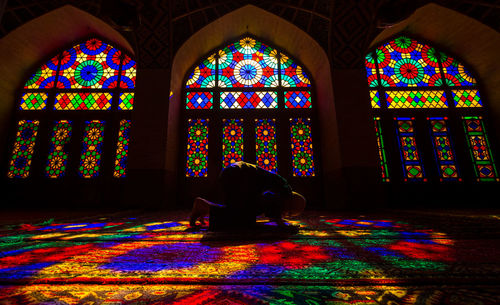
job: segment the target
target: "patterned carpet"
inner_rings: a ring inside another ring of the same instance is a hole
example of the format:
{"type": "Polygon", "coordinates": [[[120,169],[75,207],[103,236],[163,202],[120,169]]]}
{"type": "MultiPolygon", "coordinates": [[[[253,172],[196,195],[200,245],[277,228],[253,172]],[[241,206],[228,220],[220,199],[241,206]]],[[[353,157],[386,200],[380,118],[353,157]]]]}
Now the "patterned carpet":
{"type": "Polygon", "coordinates": [[[290,223],[300,225],[300,233],[292,235],[278,232],[264,221],[259,223],[260,230],[250,232],[212,233],[202,229],[194,230],[187,227],[187,211],[146,213],[132,211],[91,216],[56,217],[26,221],[5,221],[0,228],[0,304],[487,304],[500,304],[500,213],[447,211],[443,212],[395,211],[373,214],[307,212],[299,219],[290,223]]]}

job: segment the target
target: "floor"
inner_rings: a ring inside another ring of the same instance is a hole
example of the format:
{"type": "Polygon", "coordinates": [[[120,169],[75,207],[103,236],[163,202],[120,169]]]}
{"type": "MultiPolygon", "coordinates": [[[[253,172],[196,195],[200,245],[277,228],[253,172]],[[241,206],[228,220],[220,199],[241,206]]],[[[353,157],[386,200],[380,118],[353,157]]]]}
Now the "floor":
{"type": "Polygon", "coordinates": [[[470,210],[392,211],[374,213],[309,211],[290,223],[301,226],[297,234],[276,231],[273,225],[259,219],[258,231],[218,233],[189,228],[186,221],[188,211],[152,212],[135,211],[27,212],[4,212],[0,218],[0,304],[316,304],[500,304],[500,211],[470,210]]]}

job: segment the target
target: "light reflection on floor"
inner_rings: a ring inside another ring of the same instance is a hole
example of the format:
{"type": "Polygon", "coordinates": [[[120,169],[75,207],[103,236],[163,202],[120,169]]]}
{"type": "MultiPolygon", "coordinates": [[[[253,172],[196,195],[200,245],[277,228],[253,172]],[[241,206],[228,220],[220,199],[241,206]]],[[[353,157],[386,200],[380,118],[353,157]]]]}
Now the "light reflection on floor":
{"type": "Polygon", "coordinates": [[[462,296],[474,298],[485,304],[499,297],[490,291],[487,282],[499,285],[499,246],[490,246],[488,253],[477,251],[489,241],[454,238],[460,226],[446,231],[423,218],[416,222],[398,217],[342,217],[324,214],[311,213],[291,223],[301,225],[298,235],[288,236],[274,233],[270,225],[260,232],[224,233],[211,233],[204,230],[188,230],[185,213],[162,217],[154,215],[98,217],[81,221],[67,222],[47,221],[42,223],[2,226],[0,233],[0,304],[42,303],[56,300],[61,303],[118,304],[158,301],[162,304],[212,304],[208,300],[229,300],[238,304],[254,304],[272,303],[279,297],[292,304],[326,304],[326,302],[367,303],[379,304],[420,298],[433,304],[449,297],[446,292],[459,291],[448,287],[463,284],[464,280],[477,279],[477,286],[470,292],[464,285],[462,296]],[[449,285],[446,289],[422,288],[422,284],[449,285]]]}

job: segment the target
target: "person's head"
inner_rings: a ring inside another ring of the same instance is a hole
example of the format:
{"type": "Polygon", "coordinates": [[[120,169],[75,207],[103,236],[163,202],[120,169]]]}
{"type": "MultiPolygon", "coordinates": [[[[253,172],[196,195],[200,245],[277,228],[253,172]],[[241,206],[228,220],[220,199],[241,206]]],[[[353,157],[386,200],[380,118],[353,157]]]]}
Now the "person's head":
{"type": "Polygon", "coordinates": [[[301,214],[305,208],[306,202],[306,201],[305,197],[300,194],[296,192],[292,192],[292,195],[290,199],[285,200],[283,210],[283,216],[286,217],[295,217],[301,214]]]}

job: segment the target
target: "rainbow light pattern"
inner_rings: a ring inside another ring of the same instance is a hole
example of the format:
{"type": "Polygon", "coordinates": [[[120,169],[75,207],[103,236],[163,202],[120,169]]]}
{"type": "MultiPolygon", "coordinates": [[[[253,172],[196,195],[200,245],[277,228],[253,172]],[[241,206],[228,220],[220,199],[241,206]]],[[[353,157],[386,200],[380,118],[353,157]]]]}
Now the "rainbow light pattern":
{"type": "Polygon", "coordinates": [[[255,119],[256,162],[256,165],[271,172],[276,173],[278,168],[277,155],[276,130],[276,126],[275,119],[255,119]]]}
{"type": "Polygon", "coordinates": [[[374,117],[375,129],[377,141],[378,153],[380,162],[381,176],[383,182],[389,182],[390,180],[386,151],[383,137],[381,125],[380,121],[380,117],[374,117]]]}
{"type": "Polygon", "coordinates": [[[23,93],[22,97],[21,98],[21,103],[19,107],[22,110],[41,110],[45,109],[48,97],[46,93],[30,92],[26,93],[23,93]]]}
{"type": "Polygon", "coordinates": [[[444,91],[387,91],[386,94],[387,108],[392,109],[408,109],[431,108],[448,108],[448,104],[445,96],[444,91]]]}
{"type": "Polygon", "coordinates": [[[426,181],[423,166],[417,146],[415,137],[414,122],[415,118],[403,117],[397,117],[395,118],[397,125],[397,135],[399,139],[398,143],[400,148],[400,153],[404,176],[405,176],[404,181],[426,181]]]}
{"type": "Polygon", "coordinates": [[[311,122],[310,118],[290,118],[290,134],[292,157],[293,176],[303,177],[314,176],[315,172],[313,152],[313,145],[311,135],[311,122]]]}
{"type": "Polygon", "coordinates": [[[209,121],[208,119],[188,119],[188,137],[187,144],[186,177],[207,177],[208,171],[208,135],[209,129],[208,125],[209,121]]]}
{"type": "Polygon", "coordinates": [[[250,109],[277,108],[277,92],[220,92],[220,105],[221,109],[250,109]]]}
{"type": "Polygon", "coordinates": [[[456,163],[454,150],[449,135],[449,131],[447,125],[448,117],[431,117],[426,119],[430,122],[431,133],[435,156],[438,166],[438,170],[440,174],[440,181],[461,181],[461,180],[456,163]]]}
{"type": "MultiPolygon", "coordinates": [[[[442,304],[440,298],[445,290],[441,286],[437,293],[416,293],[409,283],[418,282],[428,283],[429,278],[442,282],[474,281],[480,278],[488,280],[498,278],[498,270],[492,268],[492,259],[499,250],[497,245],[490,245],[490,255],[476,250],[474,241],[454,239],[431,224],[412,225],[413,219],[399,216],[385,217],[349,217],[326,215],[313,215],[291,223],[302,226],[293,239],[255,239],[236,244],[221,241],[206,243],[206,231],[188,231],[186,214],[176,212],[174,217],[143,215],[105,217],[99,216],[85,221],[65,222],[49,221],[45,223],[15,224],[3,229],[1,235],[0,280],[7,285],[0,288],[0,302],[18,304],[27,299],[36,305],[47,300],[72,304],[91,302],[98,304],[114,303],[201,304],[220,302],[224,304],[277,304],[276,300],[283,304],[326,304],[334,300],[337,304],[378,304],[373,298],[380,297],[401,304],[410,304],[416,299],[429,304],[442,304]],[[460,273],[457,267],[468,266],[473,260],[476,269],[485,272],[460,273]],[[342,287],[347,285],[357,287],[350,291],[342,287]]],[[[485,300],[498,300],[492,293],[485,293],[485,300]]],[[[458,296],[464,297],[466,291],[462,283],[458,296]]]]}
{"type": "Polygon", "coordinates": [[[89,93],[79,92],[77,93],[61,93],[57,94],[56,98],[56,102],[54,105],[54,110],[109,110],[111,106],[112,93],[89,93]]]}
{"type": "Polygon", "coordinates": [[[9,165],[9,170],[7,174],[8,178],[27,178],[30,173],[33,154],[39,127],[39,120],[22,120],[18,122],[18,128],[15,141],[13,147],[11,158],[9,165]]]}
{"type": "Polygon", "coordinates": [[[72,122],[67,120],[62,120],[55,122],[54,127],[52,131],[51,137],[51,141],[48,158],[47,159],[47,164],[45,168],[45,175],[50,178],[60,178],[64,176],[66,172],[67,165],[68,159],[68,145],[71,139],[72,133],[72,122]]]}
{"type": "Polygon", "coordinates": [[[481,116],[464,116],[462,118],[468,145],[472,161],[474,165],[474,170],[477,181],[483,182],[494,181],[500,181],[492,155],[483,120],[481,116]]]}
{"type": "Polygon", "coordinates": [[[222,159],[222,163],[223,169],[233,163],[243,160],[243,119],[223,119],[223,123],[222,152],[223,154],[222,159]]]}
{"type": "Polygon", "coordinates": [[[101,162],[102,149],[104,140],[104,128],[105,122],[98,120],[94,120],[85,122],[84,137],[82,143],[82,153],[80,158],[79,173],[80,177],[85,178],[94,178],[98,176],[101,162]]]}
{"type": "Polygon", "coordinates": [[[120,121],[120,127],[119,129],[117,145],[115,161],[113,177],[118,178],[122,178],[126,177],[127,165],[128,161],[129,141],[129,136],[131,124],[131,120],[124,120],[126,119],[120,121]]]}

